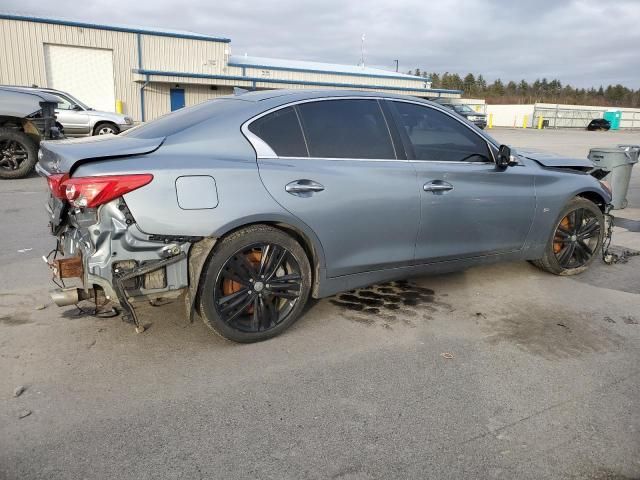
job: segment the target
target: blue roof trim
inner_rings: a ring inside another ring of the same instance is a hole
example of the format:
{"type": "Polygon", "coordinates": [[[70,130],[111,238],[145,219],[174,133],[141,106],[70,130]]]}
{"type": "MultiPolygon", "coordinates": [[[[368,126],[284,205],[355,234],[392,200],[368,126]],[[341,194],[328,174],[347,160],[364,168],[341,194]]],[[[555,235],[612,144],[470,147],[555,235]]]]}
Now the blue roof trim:
{"type": "Polygon", "coordinates": [[[147,75],[210,79],[231,80],[246,81],[264,83],[292,84],[325,87],[342,87],[358,89],[381,89],[416,92],[433,93],[463,94],[462,90],[431,89],[421,88],[398,87],[386,85],[373,85],[321,82],[295,80],[273,79],[267,79],[259,77],[220,75],[161,71],[137,69],[134,73],[147,75]]]}
{"type": "Polygon", "coordinates": [[[179,38],[227,43],[230,43],[231,40],[227,38],[221,38],[193,33],[184,33],[158,30],[121,26],[97,24],[49,18],[30,16],[7,14],[0,13],[0,19],[15,20],[77,27],[131,33],[179,38]]]}
{"type": "Polygon", "coordinates": [[[312,73],[325,74],[331,74],[349,76],[356,76],[374,78],[381,78],[412,81],[421,82],[429,82],[430,78],[418,77],[412,78],[409,76],[399,76],[379,74],[373,74],[353,72],[354,73],[330,70],[311,69],[295,67],[285,67],[243,63],[228,62],[228,66],[252,68],[258,68],[281,71],[288,71],[312,73]]]}

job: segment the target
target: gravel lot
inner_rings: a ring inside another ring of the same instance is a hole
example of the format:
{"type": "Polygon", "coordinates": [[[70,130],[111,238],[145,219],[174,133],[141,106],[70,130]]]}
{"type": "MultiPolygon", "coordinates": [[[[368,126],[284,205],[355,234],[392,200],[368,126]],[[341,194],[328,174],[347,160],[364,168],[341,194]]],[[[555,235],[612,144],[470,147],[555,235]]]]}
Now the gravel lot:
{"type": "MultiPolygon", "coordinates": [[[[461,273],[422,278],[392,287],[400,291],[425,289],[394,317],[348,311],[331,298],[313,303],[304,317],[283,336],[255,345],[234,345],[212,335],[201,322],[190,324],[182,319],[178,308],[146,308],[142,318],[150,329],[140,336],[120,320],[78,316],[74,308],[59,309],[48,302],[48,269],[39,257],[53,247],[44,215],[45,187],[40,177],[0,182],[0,220],[3,226],[0,286],[0,479],[155,478],[316,478],[357,479],[386,478],[623,479],[640,478],[640,256],[623,265],[607,266],[600,262],[582,277],[562,278],[544,274],[525,262],[475,268],[461,273]],[[27,389],[16,399],[13,390],[21,384],[27,389]]],[[[502,142],[585,157],[590,147],[640,142],[640,133],[494,129],[491,133],[502,142]]],[[[635,168],[628,208],[621,212],[613,243],[640,250],[640,167],[635,168]]]]}

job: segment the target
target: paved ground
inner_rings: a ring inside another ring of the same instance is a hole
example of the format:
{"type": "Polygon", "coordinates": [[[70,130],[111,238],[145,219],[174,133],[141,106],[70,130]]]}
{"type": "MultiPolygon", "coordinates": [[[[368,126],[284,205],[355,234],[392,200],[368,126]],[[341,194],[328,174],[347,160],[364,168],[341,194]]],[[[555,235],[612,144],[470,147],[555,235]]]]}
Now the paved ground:
{"type": "MultiPolygon", "coordinates": [[[[153,478],[334,478],[347,479],[392,478],[617,479],[640,478],[640,257],[610,268],[598,262],[590,272],[577,278],[560,278],[542,273],[526,263],[496,265],[394,286],[400,293],[413,290],[418,299],[394,317],[345,311],[329,299],[313,303],[304,318],[282,337],[249,347],[228,343],[210,334],[202,324],[183,322],[177,309],[147,309],[143,316],[150,329],[140,336],[118,319],[100,320],[48,305],[47,269],[39,257],[54,245],[45,230],[44,188],[39,178],[0,183],[0,218],[3,234],[0,253],[0,479],[153,478]],[[27,386],[20,398],[12,397],[17,384],[27,386]]],[[[494,136],[511,145],[542,148],[575,155],[586,155],[588,146],[640,142],[640,134],[504,130],[493,130],[494,136]]],[[[615,243],[638,248],[640,209],[640,168],[636,168],[630,197],[631,206],[618,214],[626,219],[616,231],[615,243]]]]}

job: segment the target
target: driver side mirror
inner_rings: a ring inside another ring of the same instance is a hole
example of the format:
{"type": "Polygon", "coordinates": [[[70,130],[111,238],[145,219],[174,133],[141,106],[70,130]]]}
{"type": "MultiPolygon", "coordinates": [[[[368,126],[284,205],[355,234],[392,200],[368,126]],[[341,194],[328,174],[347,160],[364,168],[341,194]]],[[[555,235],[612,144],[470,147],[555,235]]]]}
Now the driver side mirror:
{"type": "Polygon", "coordinates": [[[74,104],[72,108],[72,110],[77,111],[82,111],[83,109],[79,105],[75,104],[74,104]]]}
{"type": "Polygon", "coordinates": [[[511,150],[509,146],[503,144],[500,146],[497,158],[497,166],[500,168],[505,168],[509,166],[517,165],[517,160],[513,159],[511,154],[511,150]]]}

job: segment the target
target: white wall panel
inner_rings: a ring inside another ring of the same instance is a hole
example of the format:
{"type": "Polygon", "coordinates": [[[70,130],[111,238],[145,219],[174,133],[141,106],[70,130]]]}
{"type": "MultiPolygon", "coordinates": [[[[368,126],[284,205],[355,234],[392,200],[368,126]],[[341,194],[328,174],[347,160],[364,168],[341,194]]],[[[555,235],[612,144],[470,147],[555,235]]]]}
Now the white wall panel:
{"type": "Polygon", "coordinates": [[[46,76],[48,87],[68,92],[95,110],[113,112],[115,111],[115,91],[114,82],[113,51],[109,49],[101,49],[60,45],[44,44],[46,76]]]}

